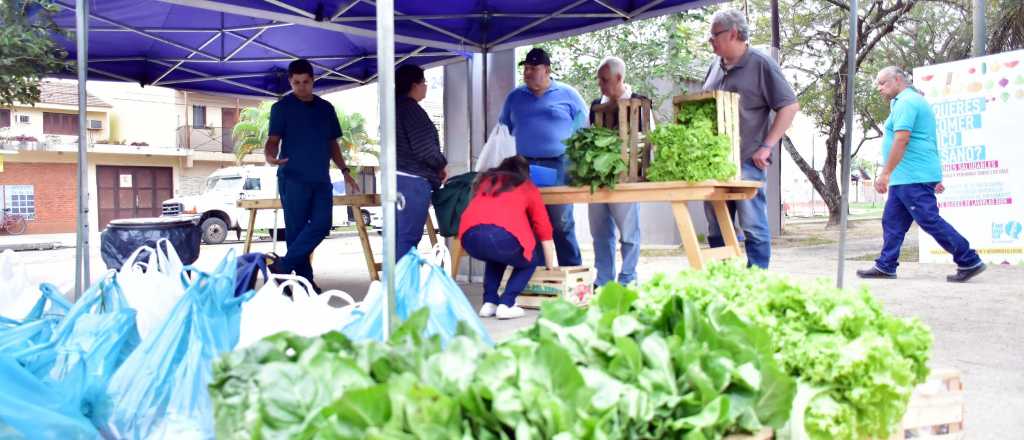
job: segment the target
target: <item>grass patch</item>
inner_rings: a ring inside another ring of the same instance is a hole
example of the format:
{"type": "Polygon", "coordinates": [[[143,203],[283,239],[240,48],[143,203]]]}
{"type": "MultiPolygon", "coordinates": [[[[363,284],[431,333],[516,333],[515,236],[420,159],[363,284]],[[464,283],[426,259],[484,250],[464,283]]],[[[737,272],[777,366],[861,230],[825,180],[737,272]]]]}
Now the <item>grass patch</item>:
{"type": "Polygon", "coordinates": [[[685,252],[682,246],[674,248],[658,248],[654,249],[646,248],[641,248],[640,252],[640,256],[645,257],[658,257],[681,256],[685,254],[685,252]]]}

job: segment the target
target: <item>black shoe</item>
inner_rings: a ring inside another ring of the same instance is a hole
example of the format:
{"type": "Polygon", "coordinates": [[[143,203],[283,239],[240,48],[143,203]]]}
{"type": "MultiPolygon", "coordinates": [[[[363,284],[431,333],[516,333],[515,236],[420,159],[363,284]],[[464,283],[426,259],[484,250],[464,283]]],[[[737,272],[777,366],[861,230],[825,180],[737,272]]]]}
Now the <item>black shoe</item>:
{"type": "Polygon", "coordinates": [[[274,274],[290,274],[292,271],[288,271],[281,267],[281,263],[280,260],[277,260],[267,266],[269,271],[274,274]]]}
{"type": "Polygon", "coordinates": [[[947,276],[947,281],[950,282],[962,283],[967,281],[984,271],[988,267],[983,263],[981,263],[976,266],[972,268],[968,269],[958,269],[956,273],[952,275],[947,276]]]}
{"type": "Polygon", "coordinates": [[[862,278],[885,279],[893,279],[897,278],[896,274],[891,274],[883,272],[876,268],[877,267],[872,266],[871,268],[862,270],[857,270],[856,273],[858,277],[862,278]]]}
{"type": "Polygon", "coordinates": [[[322,289],[312,280],[308,280],[314,291],[318,296],[322,293],[322,289]]]}

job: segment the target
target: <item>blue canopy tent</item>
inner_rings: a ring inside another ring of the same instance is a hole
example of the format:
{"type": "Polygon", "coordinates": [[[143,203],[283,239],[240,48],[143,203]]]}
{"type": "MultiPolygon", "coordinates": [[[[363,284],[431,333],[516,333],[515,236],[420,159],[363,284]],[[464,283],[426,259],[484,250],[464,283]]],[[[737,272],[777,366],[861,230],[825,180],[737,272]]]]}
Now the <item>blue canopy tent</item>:
{"type": "MultiPolygon", "coordinates": [[[[429,2],[381,0],[76,0],[55,0],[63,10],[56,22],[66,29],[77,29],[88,38],[61,41],[78,60],[80,104],[84,102],[86,79],[107,79],[193,90],[275,97],[289,92],[283,72],[290,61],[301,56],[314,62],[318,93],[337,90],[378,81],[381,117],[382,175],[382,197],[385,221],[384,272],[389,300],[393,299],[395,178],[393,70],[396,64],[409,62],[427,67],[453,62],[470,53],[483,53],[585,33],[633,20],[658,16],[715,3],[723,0],[557,0],[534,1],[510,0],[429,2]]],[[[88,282],[88,238],[85,207],[85,156],[87,136],[82,132],[79,143],[79,256],[76,268],[76,293],[88,282]]],[[[80,119],[87,113],[81,108],[80,119]]]]}

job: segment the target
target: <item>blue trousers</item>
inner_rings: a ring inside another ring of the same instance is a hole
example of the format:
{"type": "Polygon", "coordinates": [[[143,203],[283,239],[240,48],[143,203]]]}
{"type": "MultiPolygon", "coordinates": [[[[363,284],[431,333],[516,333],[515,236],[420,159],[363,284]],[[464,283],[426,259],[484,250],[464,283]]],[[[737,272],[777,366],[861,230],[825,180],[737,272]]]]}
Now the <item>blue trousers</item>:
{"type": "Polygon", "coordinates": [[[286,232],[287,254],[281,259],[280,267],[288,272],[293,271],[298,275],[313,281],[313,272],[309,259],[311,254],[328,234],[332,224],[332,187],[329,182],[315,183],[304,182],[279,176],[278,187],[283,208],[286,232]]]}
{"type": "Polygon", "coordinates": [[[597,275],[595,285],[602,286],[608,282],[616,280],[615,254],[616,246],[616,226],[621,244],[622,264],[621,270],[618,274],[618,283],[625,285],[636,280],[636,267],[639,258],[641,235],[639,223],[639,203],[615,203],[611,204],[597,203],[588,205],[588,215],[593,242],[597,275]]]}
{"type": "MultiPolygon", "coordinates": [[[[767,173],[756,166],[749,160],[745,160],[741,168],[741,179],[746,180],[760,181],[763,185],[752,199],[732,202],[728,202],[730,216],[737,216],[739,224],[745,238],[743,239],[748,261],[748,267],[755,266],[766,269],[769,265],[771,254],[771,237],[768,219],[765,189],[767,181],[767,173]]],[[[705,212],[709,225],[708,244],[712,247],[719,247],[725,245],[722,236],[713,207],[710,203],[704,203],[705,212]]]]}
{"type": "MultiPolygon", "coordinates": [[[[577,266],[582,265],[582,261],[579,246],[575,234],[575,224],[572,204],[564,205],[547,205],[547,210],[553,229],[553,240],[555,245],[559,266],[577,266]]],[[[530,164],[555,169],[557,174],[555,185],[568,185],[568,177],[567,173],[568,161],[566,155],[553,158],[528,158],[530,164]]]]}
{"type": "Polygon", "coordinates": [[[893,275],[897,269],[901,246],[912,222],[917,222],[921,229],[933,237],[940,246],[952,255],[955,263],[962,269],[971,269],[982,263],[977,253],[971,248],[968,241],[940,216],[935,193],[936,183],[916,183],[890,186],[889,193],[883,212],[882,224],[883,228],[883,248],[879,257],[876,261],[876,269],[893,275]]]}
{"type": "Polygon", "coordinates": [[[396,209],[396,258],[400,258],[413,249],[417,248],[418,244],[422,239],[431,201],[432,188],[430,183],[422,178],[397,175],[397,191],[404,197],[404,206],[400,209],[396,209]]]}
{"type": "Polygon", "coordinates": [[[542,250],[539,242],[535,247],[532,261],[527,261],[523,254],[523,247],[513,235],[500,226],[484,224],[472,227],[463,234],[460,244],[470,256],[485,262],[484,287],[483,301],[494,304],[503,304],[510,307],[515,305],[515,300],[525,287],[542,260],[542,250]],[[502,295],[498,296],[498,289],[507,266],[512,266],[513,270],[502,295]]]}

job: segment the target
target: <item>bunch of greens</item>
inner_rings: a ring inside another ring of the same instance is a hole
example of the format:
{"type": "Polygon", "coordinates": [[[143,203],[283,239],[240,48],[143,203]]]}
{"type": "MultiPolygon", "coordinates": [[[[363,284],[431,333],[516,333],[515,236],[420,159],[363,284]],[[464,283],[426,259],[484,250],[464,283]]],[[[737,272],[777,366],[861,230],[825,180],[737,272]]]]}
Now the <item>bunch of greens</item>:
{"type": "Polygon", "coordinates": [[[717,133],[714,102],[688,104],[682,108],[679,115],[679,124],[665,124],[658,127],[647,136],[655,148],[655,159],[650,165],[647,175],[650,181],[682,181],[695,182],[707,180],[727,180],[735,176],[737,169],[730,159],[731,145],[728,137],[717,133]]]}
{"type": "Polygon", "coordinates": [[[617,133],[609,129],[601,127],[589,127],[577,131],[569,138],[564,141],[567,146],[566,153],[570,162],[568,173],[574,186],[590,186],[592,192],[599,188],[614,188],[620,174],[627,169],[621,153],[621,141],[617,133]]]}
{"type": "Polygon", "coordinates": [[[804,432],[812,439],[852,439],[885,438],[901,421],[914,386],[924,381],[928,373],[926,363],[932,342],[931,332],[916,319],[901,319],[885,313],[878,302],[866,290],[850,291],[838,289],[824,282],[798,282],[760,270],[751,270],[732,263],[722,263],[709,266],[703,271],[685,271],[673,276],[656,275],[654,279],[638,288],[642,295],[637,308],[643,314],[658,310],[668,301],[681,297],[693,302],[704,314],[717,309],[724,299],[740,317],[768,329],[779,364],[799,382],[799,391],[793,407],[789,432],[799,439],[804,432]]]}
{"type": "Polygon", "coordinates": [[[747,322],[723,306],[709,307],[705,313],[680,297],[663,301],[659,307],[638,308],[637,293],[618,286],[604,289],[586,311],[563,301],[546,302],[536,324],[491,349],[463,331],[443,352],[437,339],[422,339],[427,310],[416,312],[385,345],[374,342],[354,344],[336,332],[313,339],[277,334],[245,350],[226,355],[216,365],[210,391],[214,400],[217,433],[219,438],[509,439],[514,438],[591,439],[720,439],[724,434],[784,425],[797,387],[774,361],[766,330],[747,322]]]}

